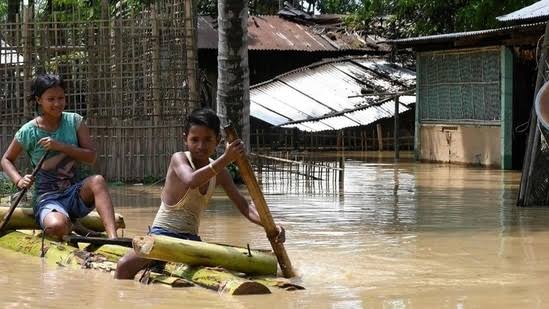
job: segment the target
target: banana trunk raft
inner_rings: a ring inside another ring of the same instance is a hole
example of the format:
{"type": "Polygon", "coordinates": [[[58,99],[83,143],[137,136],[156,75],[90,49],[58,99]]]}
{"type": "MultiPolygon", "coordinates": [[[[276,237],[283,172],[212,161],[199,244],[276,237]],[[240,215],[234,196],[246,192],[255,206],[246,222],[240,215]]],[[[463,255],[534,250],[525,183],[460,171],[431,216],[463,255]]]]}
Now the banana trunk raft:
{"type": "MultiPolygon", "coordinates": [[[[10,220],[6,226],[6,230],[12,230],[16,229],[25,230],[40,230],[40,226],[36,222],[32,208],[16,208],[13,213],[10,220]]],[[[96,232],[104,232],[104,227],[99,215],[96,211],[92,211],[85,217],[80,219],[80,221],[84,227],[96,232]]],[[[117,229],[126,228],[123,216],[115,214],[115,225],[117,229]]],[[[10,207],[0,207],[0,218],[3,218],[8,211],[10,207]]]]}
{"type": "MultiPolygon", "coordinates": [[[[286,279],[265,274],[272,274],[272,268],[269,255],[273,255],[266,252],[246,250],[247,249],[194,242],[211,250],[189,249],[189,244],[182,245],[174,243],[174,239],[167,237],[154,237],[146,236],[133,238],[136,252],[141,255],[160,260],[168,261],[163,273],[157,273],[150,271],[139,273],[135,279],[147,284],[162,284],[174,287],[188,287],[198,285],[224,294],[233,295],[266,294],[271,293],[271,289],[295,290],[304,288],[286,279]],[[259,260],[260,267],[252,267],[250,271],[241,268],[241,264],[230,261],[223,263],[224,259],[237,259],[242,263],[241,254],[246,262],[250,254],[259,260]],[[240,268],[240,272],[218,267],[208,267],[203,265],[223,265],[228,268],[240,268]],[[221,252],[221,258],[215,256],[220,253],[216,246],[223,247],[225,252],[221,252]],[[190,264],[176,263],[172,260],[188,262],[190,264]],[[171,251],[170,244],[176,247],[175,253],[171,251]],[[250,276],[245,273],[262,274],[250,276]],[[209,264],[203,261],[215,261],[209,264]],[[186,247],[188,250],[179,250],[186,247]]],[[[81,248],[72,246],[65,243],[50,241],[46,239],[44,243],[44,258],[50,263],[65,266],[100,270],[110,272],[115,271],[117,262],[130,248],[114,245],[91,246],[81,248]]],[[[33,256],[40,256],[42,252],[41,237],[27,234],[17,231],[7,233],[0,237],[0,247],[33,256]]],[[[275,269],[276,273],[276,259],[274,257],[275,269]]]]}

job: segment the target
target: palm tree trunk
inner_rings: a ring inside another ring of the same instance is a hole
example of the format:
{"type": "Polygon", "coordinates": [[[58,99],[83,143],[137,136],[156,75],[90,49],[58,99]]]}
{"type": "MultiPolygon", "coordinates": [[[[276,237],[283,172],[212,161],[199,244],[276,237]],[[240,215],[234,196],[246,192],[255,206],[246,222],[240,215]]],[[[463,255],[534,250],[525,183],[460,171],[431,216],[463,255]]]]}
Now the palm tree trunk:
{"type": "Polygon", "coordinates": [[[219,34],[218,49],[218,78],[217,101],[217,109],[223,125],[231,122],[245,143],[248,150],[250,138],[249,118],[250,110],[248,53],[247,36],[248,2],[245,0],[220,0],[218,3],[218,30],[219,34]]]}

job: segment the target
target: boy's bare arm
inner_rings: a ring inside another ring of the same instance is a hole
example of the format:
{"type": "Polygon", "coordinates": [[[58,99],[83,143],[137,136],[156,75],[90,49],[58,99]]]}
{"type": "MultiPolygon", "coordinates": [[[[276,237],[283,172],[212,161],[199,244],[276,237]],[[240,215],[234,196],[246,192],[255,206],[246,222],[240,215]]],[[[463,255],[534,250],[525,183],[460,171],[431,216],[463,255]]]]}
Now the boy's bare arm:
{"type": "MultiPolygon", "coordinates": [[[[260,217],[254,204],[247,201],[245,197],[242,195],[234,183],[230,175],[226,169],[225,169],[219,174],[218,179],[220,183],[223,187],[226,193],[231,200],[243,215],[250,221],[258,225],[263,226],[260,217]]],[[[277,241],[281,242],[285,242],[285,231],[283,227],[277,224],[277,241]]]]}
{"type": "Polygon", "coordinates": [[[217,176],[207,165],[197,170],[193,170],[183,152],[178,152],[173,155],[171,161],[171,165],[176,175],[180,179],[184,186],[188,186],[190,189],[194,189],[208,182],[211,178],[217,176]]]}
{"type": "Polygon", "coordinates": [[[218,182],[223,188],[227,195],[238,209],[247,219],[256,224],[262,226],[261,221],[257,212],[254,206],[249,203],[246,199],[240,192],[234,183],[230,175],[225,168],[218,176],[218,182]]]}
{"type": "Polygon", "coordinates": [[[224,154],[214,161],[198,169],[193,171],[187,158],[182,151],[172,156],[172,165],[176,174],[181,181],[192,189],[196,188],[204,184],[219,173],[222,173],[227,165],[243,153],[244,149],[240,139],[228,145],[224,154]]]}

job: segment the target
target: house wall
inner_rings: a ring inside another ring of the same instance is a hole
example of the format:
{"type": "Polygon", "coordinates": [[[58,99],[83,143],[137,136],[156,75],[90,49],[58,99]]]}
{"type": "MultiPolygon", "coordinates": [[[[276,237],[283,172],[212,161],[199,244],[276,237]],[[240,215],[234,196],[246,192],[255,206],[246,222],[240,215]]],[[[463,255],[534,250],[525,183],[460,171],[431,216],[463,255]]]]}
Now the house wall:
{"type": "Polygon", "coordinates": [[[495,167],[500,167],[502,159],[501,154],[501,130],[500,126],[445,124],[422,124],[420,130],[420,137],[422,144],[420,155],[421,161],[453,163],[479,165],[495,167]]]}
{"type": "Polygon", "coordinates": [[[415,146],[417,159],[427,161],[469,164],[507,168],[511,168],[512,110],[512,55],[506,47],[495,46],[471,49],[419,52],[417,61],[418,81],[417,85],[416,132],[415,146]]]}

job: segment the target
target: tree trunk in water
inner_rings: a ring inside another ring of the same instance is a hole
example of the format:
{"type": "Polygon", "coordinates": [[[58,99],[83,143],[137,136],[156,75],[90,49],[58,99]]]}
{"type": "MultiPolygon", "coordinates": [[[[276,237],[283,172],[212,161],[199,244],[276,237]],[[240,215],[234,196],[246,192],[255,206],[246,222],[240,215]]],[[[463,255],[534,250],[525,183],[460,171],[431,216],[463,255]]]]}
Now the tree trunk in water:
{"type": "Polygon", "coordinates": [[[248,251],[247,249],[188,240],[183,240],[171,237],[163,236],[142,236],[133,238],[133,247],[137,254],[141,257],[169,262],[182,263],[193,266],[203,266],[222,267],[226,269],[248,274],[261,275],[276,275],[277,269],[277,261],[275,256],[270,253],[253,250],[248,251]]]}
{"type": "Polygon", "coordinates": [[[249,86],[248,47],[247,38],[248,2],[241,0],[220,0],[218,3],[218,31],[219,35],[218,48],[218,70],[217,109],[223,126],[230,122],[232,122],[241,138],[245,143],[247,150],[250,151],[250,126],[249,121],[250,109],[249,86]]]}
{"type": "MultiPolygon", "coordinates": [[[[16,229],[23,230],[28,229],[32,229],[41,230],[40,226],[36,223],[33,212],[33,208],[16,208],[13,213],[11,218],[6,228],[12,230],[16,229]]],[[[98,213],[93,211],[85,217],[80,219],[80,221],[84,227],[97,232],[104,232],[105,230],[102,222],[98,213]]],[[[115,214],[115,224],[117,229],[121,228],[125,228],[125,223],[123,218],[120,214],[115,214]]],[[[10,208],[8,207],[0,207],[0,218],[4,216],[10,208]]]]}

